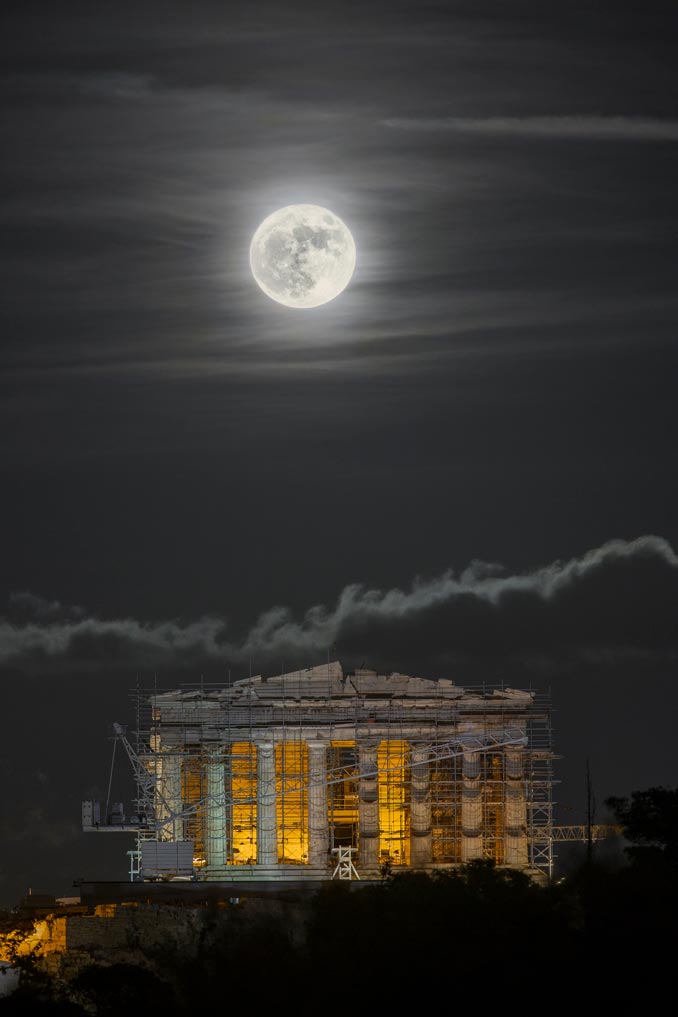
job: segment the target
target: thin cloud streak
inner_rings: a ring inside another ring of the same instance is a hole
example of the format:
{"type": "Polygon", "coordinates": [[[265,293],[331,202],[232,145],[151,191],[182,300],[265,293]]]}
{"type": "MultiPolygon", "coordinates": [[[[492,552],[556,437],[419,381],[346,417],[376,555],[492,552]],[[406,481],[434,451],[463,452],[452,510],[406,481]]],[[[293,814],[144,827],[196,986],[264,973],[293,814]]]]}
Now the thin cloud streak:
{"type": "Polygon", "coordinates": [[[549,116],[467,118],[455,117],[427,118],[388,118],[381,123],[389,128],[413,131],[447,131],[495,136],[516,136],[611,141],[678,141],[678,121],[624,116],[554,115],[549,116]]]}
{"type": "MultiPolygon", "coordinates": [[[[333,608],[315,604],[297,621],[288,607],[276,606],[262,614],[244,638],[233,637],[224,618],[206,617],[186,623],[176,620],[148,623],[130,618],[107,620],[72,614],[53,621],[40,598],[34,598],[35,617],[28,621],[7,616],[0,621],[0,664],[35,668],[148,666],[183,667],[205,662],[237,664],[253,660],[258,668],[284,659],[316,662],[334,646],[347,653],[424,654],[437,657],[522,656],[552,658],[570,654],[581,658],[678,653],[672,606],[678,593],[678,556],[666,539],[648,534],[631,541],[614,540],[569,561],[559,561],[523,574],[508,575],[500,565],[475,561],[457,576],[451,569],[430,580],[416,579],[409,589],[378,590],[355,584],[344,587],[333,608]]],[[[19,599],[23,612],[32,602],[24,593],[19,599]]]]}

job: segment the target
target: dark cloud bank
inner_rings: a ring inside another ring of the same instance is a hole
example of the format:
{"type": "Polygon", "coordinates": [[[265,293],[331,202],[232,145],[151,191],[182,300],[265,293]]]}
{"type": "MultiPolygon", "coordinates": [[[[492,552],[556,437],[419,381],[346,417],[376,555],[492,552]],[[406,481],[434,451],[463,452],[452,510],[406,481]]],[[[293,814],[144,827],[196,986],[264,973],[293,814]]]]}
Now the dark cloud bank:
{"type": "Polygon", "coordinates": [[[489,668],[513,662],[528,663],[532,672],[548,675],[576,665],[628,661],[666,661],[678,658],[678,632],[674,610],[678,597],[678,557],[666,539],[648,534],[631,541],[614,540],[569,561],[557,561],[523,574],[508,575],[500,565],[475,561],[459,574],[450,570],[432,579],[416,579],[409,590],[375,590],[356,584],[345,586],[333,607],[314,605],[299,620],[285,607],[274,607],[262,614],[244,636],[231,632],[225,619],[207,616],[192,621],[170,620],[146,623],[132,618],[106,620],[87,616],[81,608],[69,608],[57,602],[45,603],[30,593],[15,594],[0,625],[0,664],[32,671],[72,671],[79,668],[157,668],[165,670],[230,666],[266,671],[307,666],[331,656],[381,667],[420,664],[433,667],[489,668]]]}

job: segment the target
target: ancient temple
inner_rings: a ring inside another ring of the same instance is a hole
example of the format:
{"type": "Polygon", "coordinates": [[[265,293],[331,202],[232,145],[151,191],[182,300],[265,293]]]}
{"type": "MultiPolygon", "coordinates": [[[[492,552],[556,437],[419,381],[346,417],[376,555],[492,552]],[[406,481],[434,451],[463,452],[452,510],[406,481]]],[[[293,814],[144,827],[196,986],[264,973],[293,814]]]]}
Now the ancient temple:
{"type": "Polygon", "coordinates": [[[364,670],[344,673],[338,661],[273,677],[250,677],[223,688],[186,687],[147,696],[148,726],[141,741],[140,766],[148,778],[140,839],[141,879],[173,869],[201,880],[266,879],[327,879],[336,874],[341,860],[355,879],[379,878],[388,869],[433,870],[487,857],[500,865],[548,876],[551,864],[551,739],[548,701],[535,692],[502,687],[461,687],[447,679],[429,679],[364,670]]]}

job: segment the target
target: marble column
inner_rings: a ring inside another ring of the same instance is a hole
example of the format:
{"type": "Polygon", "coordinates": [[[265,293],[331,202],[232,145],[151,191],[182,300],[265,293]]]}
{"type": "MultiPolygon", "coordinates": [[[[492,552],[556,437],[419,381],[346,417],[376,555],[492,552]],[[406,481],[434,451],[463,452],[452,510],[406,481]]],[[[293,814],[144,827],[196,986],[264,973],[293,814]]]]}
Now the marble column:
{"type": "Polygon", "coordinates": [[[308,861],[311,866],[327,867],[328,861],[329,839],[327,774],[327,747],[325,743],[311,740],[308,744],[308,861]]]}
{"type": "Polygon", "coordinates": [[[162,830],[162,840],[178,841],[183,839],[183,820],[179,817],[183,807],[182,790],[182,759],[180,751],[176,748],[171,750],[162,752],[161,757],[160,792],[165,802],[158,802],[158,811],[163,823],[162,830]]]}
{"type": "Polygon", "coordinates": [[[359,784],[359,871],[366,871],[378,869],[379,863],[379,808],[377,768],[378,764],[378,742],[358,742],[359,784]]]}
{"type": "Polygon", "coordinates": [[[482,836],[483,808],[482,791],[480,777],[480,754],[476,751],[463,751],[462,817],[462,835],[461,856],[462,862],[468,862],[483,857],[483,840],[482,836]]]}
{"type": "Polygon", "coordinates": [[[428,747],[413,746],[411,750],[410,840],[410,866],[415,867],[424,867],[432,862],[432,826],[430,784],[430,767],[428,747]]]}
{"type": "Polygon", "coordinates": [[[505,864],[515,868],[527,867],[528,862],[527,825],[527,814],[524,775],[524,756],[521,748],[505,748],[505,864]]]}
{"type": "Polygon", "coordinates": [[[225,773],[224,758],[221,745],[208,748],[206,767],[206,789],[207,793],[205,849],[207,866],[211,868],[221,868],[226,864],[227,856],[226,808],[225,799],[225,773]]]}
{"type": "Polygon", "coordinates": [[[277,834],[275,748],[271,741],[256,744],[257,758],[257,865],[270,866],[277,864],[277,834]]]}

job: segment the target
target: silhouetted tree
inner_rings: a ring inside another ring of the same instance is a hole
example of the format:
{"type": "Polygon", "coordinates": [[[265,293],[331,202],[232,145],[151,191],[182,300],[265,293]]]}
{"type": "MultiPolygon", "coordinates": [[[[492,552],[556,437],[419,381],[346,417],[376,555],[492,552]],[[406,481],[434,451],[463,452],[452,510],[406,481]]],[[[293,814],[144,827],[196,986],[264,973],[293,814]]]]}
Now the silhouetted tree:
{"type": "Polygon", "coordinates": [[[626,850],[630,859],[637,864],[656,864],[678,871],[678,788],[671,789],[659,786],[633,792],[631,797],[610,797],[606,803],[613,812],[631,846],[626,850]]]}

